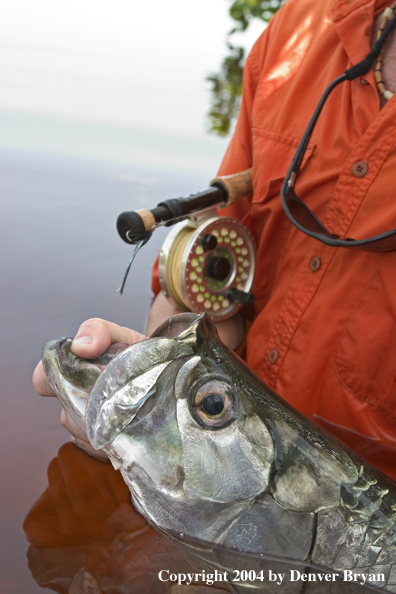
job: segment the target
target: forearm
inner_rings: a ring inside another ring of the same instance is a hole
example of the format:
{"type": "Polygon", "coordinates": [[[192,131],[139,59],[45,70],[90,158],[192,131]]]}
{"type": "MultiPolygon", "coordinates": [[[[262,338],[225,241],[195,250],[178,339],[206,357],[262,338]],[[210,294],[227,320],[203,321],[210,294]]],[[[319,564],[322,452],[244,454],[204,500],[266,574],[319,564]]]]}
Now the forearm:
{"type": "Polygon", "coordinates": [[[182,313],[183,310],[177,308],[166,298],[161,291],[154,299],[147,318],[144,332],[149,337],[164,321],[173,316],[182,313]]]}

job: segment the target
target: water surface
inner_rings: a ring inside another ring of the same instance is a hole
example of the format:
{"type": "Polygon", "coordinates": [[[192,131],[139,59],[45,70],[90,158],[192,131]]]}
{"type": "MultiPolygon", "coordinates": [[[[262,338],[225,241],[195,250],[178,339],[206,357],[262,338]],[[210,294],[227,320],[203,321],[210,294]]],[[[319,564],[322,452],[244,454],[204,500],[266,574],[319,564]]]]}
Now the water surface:
{"type": "Polygon", "coordinates": [[[47,467],[57,454],[59,447],[70,439],[59,423],[60,406],[55,399],[41,398],[35,394],[31,385],[31,374],[40,357],[41,348],[48,340],[61,336],[73,336],[81,322],[90,317],[101,317],[142,331],[151,300],[150,273],[152,263],[166,234],[166,230],[158,230],[136,259],[122,297],[117,292],[132,249],[118,237],[115,225],[118,214],[125,210],[153,206],[161,200],[206,187],[209,175],[176,173],[161,169],[138,167],[113,161],[91,161],[29,151],[0,149],[1,238],[0,381],[1,404],[0,427],[1,444],[0,475],[0,591],[5,594],[33,594],[43,591],[33,579],[27,567],[26,554],[28,547],[22,524],[30,508],[48,486],[47,467]]]}

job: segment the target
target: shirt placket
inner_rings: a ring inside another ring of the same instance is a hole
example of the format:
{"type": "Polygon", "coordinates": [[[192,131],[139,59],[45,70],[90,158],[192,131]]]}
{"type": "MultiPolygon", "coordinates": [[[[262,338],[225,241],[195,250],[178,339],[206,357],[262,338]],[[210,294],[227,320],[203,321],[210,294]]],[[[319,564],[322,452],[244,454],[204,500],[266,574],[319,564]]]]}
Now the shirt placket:
{"type": "MultiPolygon", "coordinates": [[[[342,237],[347,236],[348,231],[365,196],[395,142],[396,134],[396,119],[389,116],[396,111],[389,105],[387,113],[381,112],[368,128],[350,154],[339,177],[327,209],[324,222],[327,228],[342,237]]],[[[274,387],[281,368],[304,313],[312,300],[337,250],[308,237],[306,237],[306,254],[286,294],[268,342],[263,365],[267,381],[274,387]]],[[[395,103],[396,96],[391,102],[395,103]]]]}
{"type": "Polygon", "coordinates": [[[334,255],[335,249],[319,243],[312,239],[307,239],[307,253],[284,299],[278,316],[274,324],[272,333],[267,345],[263,366],[263,370],[270,385],[274,386],[278,375],[286,356],[292,340],[297,330],[300,321],[304,313],[315,294],[326,271],[334,255]]]}

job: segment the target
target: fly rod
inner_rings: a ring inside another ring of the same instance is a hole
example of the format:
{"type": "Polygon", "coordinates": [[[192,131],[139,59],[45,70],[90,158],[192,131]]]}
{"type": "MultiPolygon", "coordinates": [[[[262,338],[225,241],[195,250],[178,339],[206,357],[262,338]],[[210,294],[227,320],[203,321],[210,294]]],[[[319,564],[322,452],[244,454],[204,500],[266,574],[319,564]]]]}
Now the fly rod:
{"type": "Polygon", "coordinates": [[[213,179],[210,183],[209,188],[187,197],[169,199],[161,202],[152,210],[144,209],[124,212],[120,214],[117,220],[117,229],[120,236],[126,243],[135,244],[148,239],[155,227],[162,224],[171,225],[184,219],[195,213],[218,205],[223,208],[252,193],[252,177],[251,168],[236,174],[213,179]]]}

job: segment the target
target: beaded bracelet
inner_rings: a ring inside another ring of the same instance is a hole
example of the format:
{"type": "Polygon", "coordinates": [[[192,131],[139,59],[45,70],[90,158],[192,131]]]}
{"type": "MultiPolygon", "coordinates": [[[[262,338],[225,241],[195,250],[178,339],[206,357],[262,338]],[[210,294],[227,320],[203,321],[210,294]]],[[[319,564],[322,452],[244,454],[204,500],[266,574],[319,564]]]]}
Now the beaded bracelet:
{"type": "MultiPolygon", "coordinates": [[[[381,96],[388,100],[392,98],[393,94],[391,91],[387,90],[383,78],[382,68],[383,66],[383,50],[377,56],[374,68],[374,75],[377,87],[379,92],[381,96]]],[[[390,7],[386,8],[383,14],[381,23],[379,29],[377,33],[377,40],[380,38],[385,28],[389,21],[393,16],[396,6],[396,2],[390,7]]]]}

